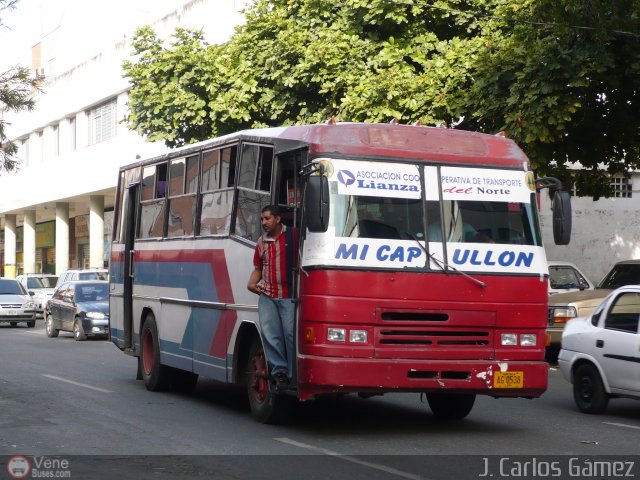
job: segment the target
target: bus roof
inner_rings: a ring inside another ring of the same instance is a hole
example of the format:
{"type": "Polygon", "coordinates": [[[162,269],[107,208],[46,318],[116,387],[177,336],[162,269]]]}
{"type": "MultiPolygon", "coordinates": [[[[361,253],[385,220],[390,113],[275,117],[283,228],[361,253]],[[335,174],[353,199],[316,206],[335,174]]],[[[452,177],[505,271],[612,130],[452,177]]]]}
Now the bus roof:
{"type": "MultiPolygon", "coordinates": [[[[430,162],[463,164],[475,166],[488,166],[510,168],[522,168],[524,163],[529,164],[528,159],[522,150],[511,140],[499,135],[492,135],[455,129],[391,124],[357,123],[338,123],[336,124],[318,124],[245,130],[179,148],[162,157],[165,158],[177,155],[188,155],[192,150],[232,143],[239,140],[271,143],[276,146],[276,150],[289,150],[297,146],[308,146],[312,156],[368,157],[374,159],[409,159],[430,162]]],[[[151,163],[149,160],[139,163],[151,163]]]]}

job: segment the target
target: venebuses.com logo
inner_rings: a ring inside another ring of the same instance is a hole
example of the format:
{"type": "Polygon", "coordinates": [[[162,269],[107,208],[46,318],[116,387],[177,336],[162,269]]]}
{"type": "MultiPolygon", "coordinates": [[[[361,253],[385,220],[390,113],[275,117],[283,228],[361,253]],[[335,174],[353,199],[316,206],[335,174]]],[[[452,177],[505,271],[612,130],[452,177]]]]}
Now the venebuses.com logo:
{"type": "Polygon", "coordinates": [[[9,474],[13,479],[36,478],[71,478],[70,463],[68,459],[56,458],[51,458],[43,456],[35,456],[29,459],[24,456],[13,456],[8,461],[6,467],[9,474]]]}
{"type": "Polygon", "coordinates": [[[31,467],[28,459],[22,456],[15,456],[10,458],[7,464],[7,470],[11,477],[18,479],[26,478],[29,474],[31,470],[31,467]]]}

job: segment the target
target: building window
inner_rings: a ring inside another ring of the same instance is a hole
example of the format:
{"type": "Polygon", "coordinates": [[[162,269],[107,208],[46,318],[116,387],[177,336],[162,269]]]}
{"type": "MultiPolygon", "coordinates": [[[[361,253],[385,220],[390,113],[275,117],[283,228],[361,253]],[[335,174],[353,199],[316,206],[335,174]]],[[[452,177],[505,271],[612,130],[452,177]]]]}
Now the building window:
{"type": "Polygon", "coordinates": [[[53,132],[52,137],[52,143],[53,141],[52,150],[53,156],[58,157],[59,155],[59,125],[54,125],[52,128],[53,132]]]}
{"type": "Polygon", "coordinates": [[[89,111],[90,136],[89,143],[92,144],[96,144],[110,139],[115,136],[116,130],[116,100],[114,99],[110,101],[94,108],[89,111]]]}
{"type": "Polygon", "coordinates": [[[613,192],[613,197],[618,198],[632,198],[632,185],[629,179],[624,177],[613,177],[611,180],[611,185],[613,192]]]}
{"type": "Polygon", "coordinates": [[[69,120],[69,146],[71,151],[77,150],[76,149],[76,121],[75,117],[71,117],[67,120],[69,120]]]}

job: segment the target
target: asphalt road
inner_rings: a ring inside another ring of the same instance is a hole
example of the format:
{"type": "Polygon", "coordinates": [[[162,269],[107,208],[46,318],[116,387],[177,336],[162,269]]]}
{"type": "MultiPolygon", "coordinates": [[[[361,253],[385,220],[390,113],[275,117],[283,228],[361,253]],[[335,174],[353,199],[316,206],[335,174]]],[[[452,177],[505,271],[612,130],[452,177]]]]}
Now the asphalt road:
{"type": "MultiPolygon", "coordinates": [[[[0,325],[0,457],[24,456],[34,461],[41,456],[72,461],[71,478],[348,478],[352,479],[403,478],[417,479],[506,477],[519,478],[575,477],[586,478],[591,464],[579,464],[586,459],[614,455],[620,461],[634,461],[635,477],[640,478],[640,402],[624,399],[612,400],[605,415],[592,416],[576,411],[569,385],[555,368],[551,369],[549,390],[536,400],[478,398],[471,414],[463,421],[451,423],[436,420],[418,394],[399,394],[363,399],[353,396],[324,399],[297,405],[290,423],[278,426],[261,425],[251,419],[244,390],[202,379],[193,394],[149,393],[135,377],[136,361],[105,340],[74,341],[70,333],[49,340],[40,321],[35,329],[0,325]],[[549,476],[523,476],[522,468],[538,473],[540,468],[549,470],[549,476]],[[567,463],[573,456],[579,459],[572,466],[567,463]],[[530,462],[525,468],[517,462],[530,462]]],[[[0,478],[13,478],[1,467],[0,478]]]]}

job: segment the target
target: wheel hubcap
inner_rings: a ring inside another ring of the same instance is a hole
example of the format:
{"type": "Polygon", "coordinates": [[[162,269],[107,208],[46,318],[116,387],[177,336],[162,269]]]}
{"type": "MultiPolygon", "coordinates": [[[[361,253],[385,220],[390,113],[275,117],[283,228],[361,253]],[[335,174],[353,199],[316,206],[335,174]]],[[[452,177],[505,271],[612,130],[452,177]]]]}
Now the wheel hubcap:
{"type": "Polygon", "coordinates": [[[587,377],[583,377],[581,380],[581,384],[580,393],[581,399],[585,402],[590,402],[593,397],[593,386],[591,380],[587,377]]]}

